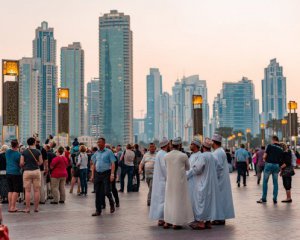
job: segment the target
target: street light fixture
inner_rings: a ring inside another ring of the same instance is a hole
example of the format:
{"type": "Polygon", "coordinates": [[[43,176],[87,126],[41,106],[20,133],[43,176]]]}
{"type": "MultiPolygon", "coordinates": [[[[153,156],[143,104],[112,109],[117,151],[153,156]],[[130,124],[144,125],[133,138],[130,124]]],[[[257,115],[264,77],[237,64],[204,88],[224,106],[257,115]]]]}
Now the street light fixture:
{"type": "Polygon", "coordinates": [[[265,146],[265,124],[263,123],[260,124],[261,134],[261,145],[264,146],[265,146]]]}
{"type": "Polygon", "coordinates": [[[192,101],[193,107],[193,124],[194,136],[195,136],[199,137],[202,142],[203,138],[203,113],[202,109],[203,99],[201,95],[193,95],[192,101]]]}
{"type": "Polygon", "coordinates": [[[292,142],[292,138],[293,136],[295,140],[294,142],[295,146],[297,145],[298,127],[298,119],[296,111],[297,109],[297,102],[293,101],[289,101],[288,106],[289,111],[288,116],[289,122],[288,120],[289,126],[289,136],[291,144],[292,142]]]}
{"type": "Polygon", "coordinates": [[[286,142],[286,134],[287,130],[286,132],[286,127],[288,123],[288,120],[287,119],[283,119],[281,120],[282,130],[282,140],[285,144],[286,142]]]}
{"type": "Polygon", "coordinates": [[[252,129],[248,128],[246,130],[247,136],[246,134],[247,140],[247,147],[249,151],[250,148],[250,138],[251,130],[252,129]]]}

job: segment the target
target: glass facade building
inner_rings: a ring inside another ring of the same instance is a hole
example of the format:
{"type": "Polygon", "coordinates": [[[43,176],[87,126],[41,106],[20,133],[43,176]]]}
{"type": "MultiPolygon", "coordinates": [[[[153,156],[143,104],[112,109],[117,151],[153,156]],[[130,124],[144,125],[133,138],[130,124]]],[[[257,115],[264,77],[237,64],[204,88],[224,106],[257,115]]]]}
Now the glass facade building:
{"type": "Polygon", "coordinates": [[[99,118],[99,90],[99,78],[93,78],[87,85],[87,111],[88,131],[88,135],[94,137],[99,137],[100,133],[99,118]]]}
{"type": "Polygon", "coordinates": [[[147,137],[148,141],[152,141],[155,139],[159,140],[161,136],[160,131],[160,100],[162,93],[162,77],[159,71],[159,69],[155,68],[151,68],[150,71],[149,75],[147,75],[147,110],[146,127],[147,137]]]}
{"type": "Polygon", "coordinates": [[[39,97],[41,89],[41,63],[40,59],[30,58],[22,58],[19,63],[20,65],[19,90],[19,135],[21,144],[26,144],[27,137],[33,136],[33,134],[39,133],[39,129],[41,122],[41,106],[39,97]]]}
{"type": "Polygon", "coordinates": [[[279,65],[276,59],[272,59],[269,64],[264,70],[264,78],[262,81],[262,110],[263,120],[262,118],[263,123],[267,123],[270,119],[283,119],[286,114],[287,110],[286,87],[286,79],[283,75],[283,67],[279,65]]]}
{"type": "Polygon", "coordinates": [[[220,94],[218,94],[214,101],[213,108],[213,118],[215,122],[214,125],[215,129],[221,127],[231,127],[235,130],[245,132],[247,128],[251,128],[251,133],[254,135],[258,134],[259,111],[258,106],[258,101],[255,97],[254,90],[254,85],[252,81],[245,77],[243,77],[241,81],[237,82],[224,82],[223,87],[220,94]]]}
{"type": "Polygon", "coordinates": [[[54,38],[54,29],[48,27],[48,22],[42,22],[40,27],[37,28],[35,32],[35,38],[33,41],[33,58],[39,58],[41,62],[41,86],[39,94],[38,94],[41,107],[40,115],[41,119],[39,129],[39,135],[42,141],[46,139],[49,134],[56,135],[56,127],[57,95],[56,97],[57,89],[57,77],[56,54],[56,41],[54,38]]]}
{"type": "Polygon", "coordinates": [[[110,13],[102,15],[99,19],[99,78],[100,82],[99,87],[99,94],[100,134],[106,138],[108,142],[115,145],[131,143],[133,140],[133,73],[132,40],[132,32],[130,28],[130,17],[113,9],[110,13]]]}
{"type": "Polygon", "coordinates": [[[68,47],[61,47],[61,87],[65,88],[69,88],[69,108],[70,130],[69,134],[71,139],[77,137],[84,135],[84,51],[81,47],[81,45],[79,42],[75,42],[72,44],[68,45],[68,47]]]}

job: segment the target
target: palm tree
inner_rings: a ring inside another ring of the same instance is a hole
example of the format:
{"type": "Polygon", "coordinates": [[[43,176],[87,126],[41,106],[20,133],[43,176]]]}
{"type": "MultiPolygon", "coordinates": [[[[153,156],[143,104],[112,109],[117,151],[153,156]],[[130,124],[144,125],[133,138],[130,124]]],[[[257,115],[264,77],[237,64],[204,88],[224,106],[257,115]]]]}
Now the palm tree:
{"type": "Polygon", "coordinates": [[[226,143],[226,147],[227,149],[228,142],[228,138],[232,135],[233,129],[234,128],[228,127],[218,127],[220,128],[216,129],[216,132],[222,136],[224,139],[225,137],[226,143]]]}

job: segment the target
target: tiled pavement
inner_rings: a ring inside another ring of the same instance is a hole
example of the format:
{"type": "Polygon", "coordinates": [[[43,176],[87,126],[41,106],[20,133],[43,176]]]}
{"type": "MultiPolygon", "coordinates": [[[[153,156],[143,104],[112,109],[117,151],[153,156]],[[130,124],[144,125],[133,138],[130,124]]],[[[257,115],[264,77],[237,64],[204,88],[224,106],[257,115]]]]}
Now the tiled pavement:
{"type": "MultiPolygon", "coordinates": [[[[42,205],[40,213],[33,213],[29,214],[19,213],[7,214],[7,206],[3,206],[4,223],[9,227],[11,240],[26,239],[42,239],[53,240],[80,239],[85,240],[104,239],[120,239],[124,240],[153,239],[183,239],[187,240],[200,239],[291,239],[300,239],[300,187],[299,183],[300,177],[300,170],[297,170],[293,182],[293,203],[289,205],[280,202],[284,197],[284,191],[281,178],[279,184],[279,201],[278,205],[273,205],[272,201],[272,196],[268,194],[269,202],[264,205],[257,205],[256,200],[260,198],[261,191],[261,187],[256,185],[256,179],[251,171],[248,181],[248,186],[239,188],[235,184],[236,173],[231,174],[231,179],[236,216],[236,218],[227,222],[226,226],[216,227],[210,230],[200,231],[193,231],[187,227],[180,231],[167,230],[157,227],[156,222],[148,220],[148,208],[146,205],[146,195],[147,187],[143,181],[140,193],[121,194],[121,206],[114,214],[110,214],[107,208],[101,217],[91,217],[91,214],[94,210],[94,195],[90,193],[87,198],[75,196],[68,193],[65,205],[42,205]]],[[[270,180],[270,189],[269,193],[273,192],[270,180]]],[[[18,207],[22,208],[23,204],[18,207]]]]}

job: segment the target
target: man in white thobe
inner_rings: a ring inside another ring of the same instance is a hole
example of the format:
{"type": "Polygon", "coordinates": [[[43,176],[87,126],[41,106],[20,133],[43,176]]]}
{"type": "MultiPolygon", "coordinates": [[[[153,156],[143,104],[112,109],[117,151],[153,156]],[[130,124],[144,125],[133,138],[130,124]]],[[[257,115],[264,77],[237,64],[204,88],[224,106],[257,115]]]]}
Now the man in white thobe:
{"type": "Polygon", "coordinates": [[[169,147],[169,142],[167,138],[163,138],[159,145],[160,145],[161,150],[157,153],[155,161],[153,179],[152,189],[151,202],[149,216],[149,218],[154,220],[158,220],[158,226],[163,226],[164,224],[164,208],[165,196],[166,174],[166,169],[165,162],[164,158],[168,151],[169,147]]]}
{"type": "Polygon", "coordinates": [[[167,176],[166,181],[165,203],[164,208],[164,219],[165,223],[164,228],[169,228],[172,224],[174,229],[180,229],[183,225],[193,221],[193,214],[191,202],[188,188],[188,184],[186,175],[186,171],[190,169],[189,161],[187,155],[180,151],[182,142],[180,138],[175,138],[172,142],[172,148],[173,150],[164,157],[166,165],[167,176]]]}
{"type": "Polygon", "coordinates": [[[187,175],[189,183],[193,209],[195,221],[190,225],[191,228],[196,229],[211,229],[211,220],[223,219],[224,217],[221,205],[221,201],[219,188],[216,168],[215,159],[211,152],[212,142],[209,138],[206,138],[202,145],[202,149],[203,153],[199,152],[201,144],[199,140],[195,139],[192,142],[190,147],[193,153],[190,158],[191,169],[187,171],[187,175]]]}
{"type": "Polygon", "coordinates": [[[222,136],[218,135],[219,134],[214,134],[212,138],[213,144],[212,146],[214,150],[213,154],[216,160],[218,178],[221,200],[222,198],[222,208],[224,215],[224,219],[217,219],[212,223],[215,225],[224,225],[225,223],[225,219],[230,219],[235,217],[233,202],[231,186],[228,164],[226,154],[222,147],[221,148],[222,142],[222,136]]]}

